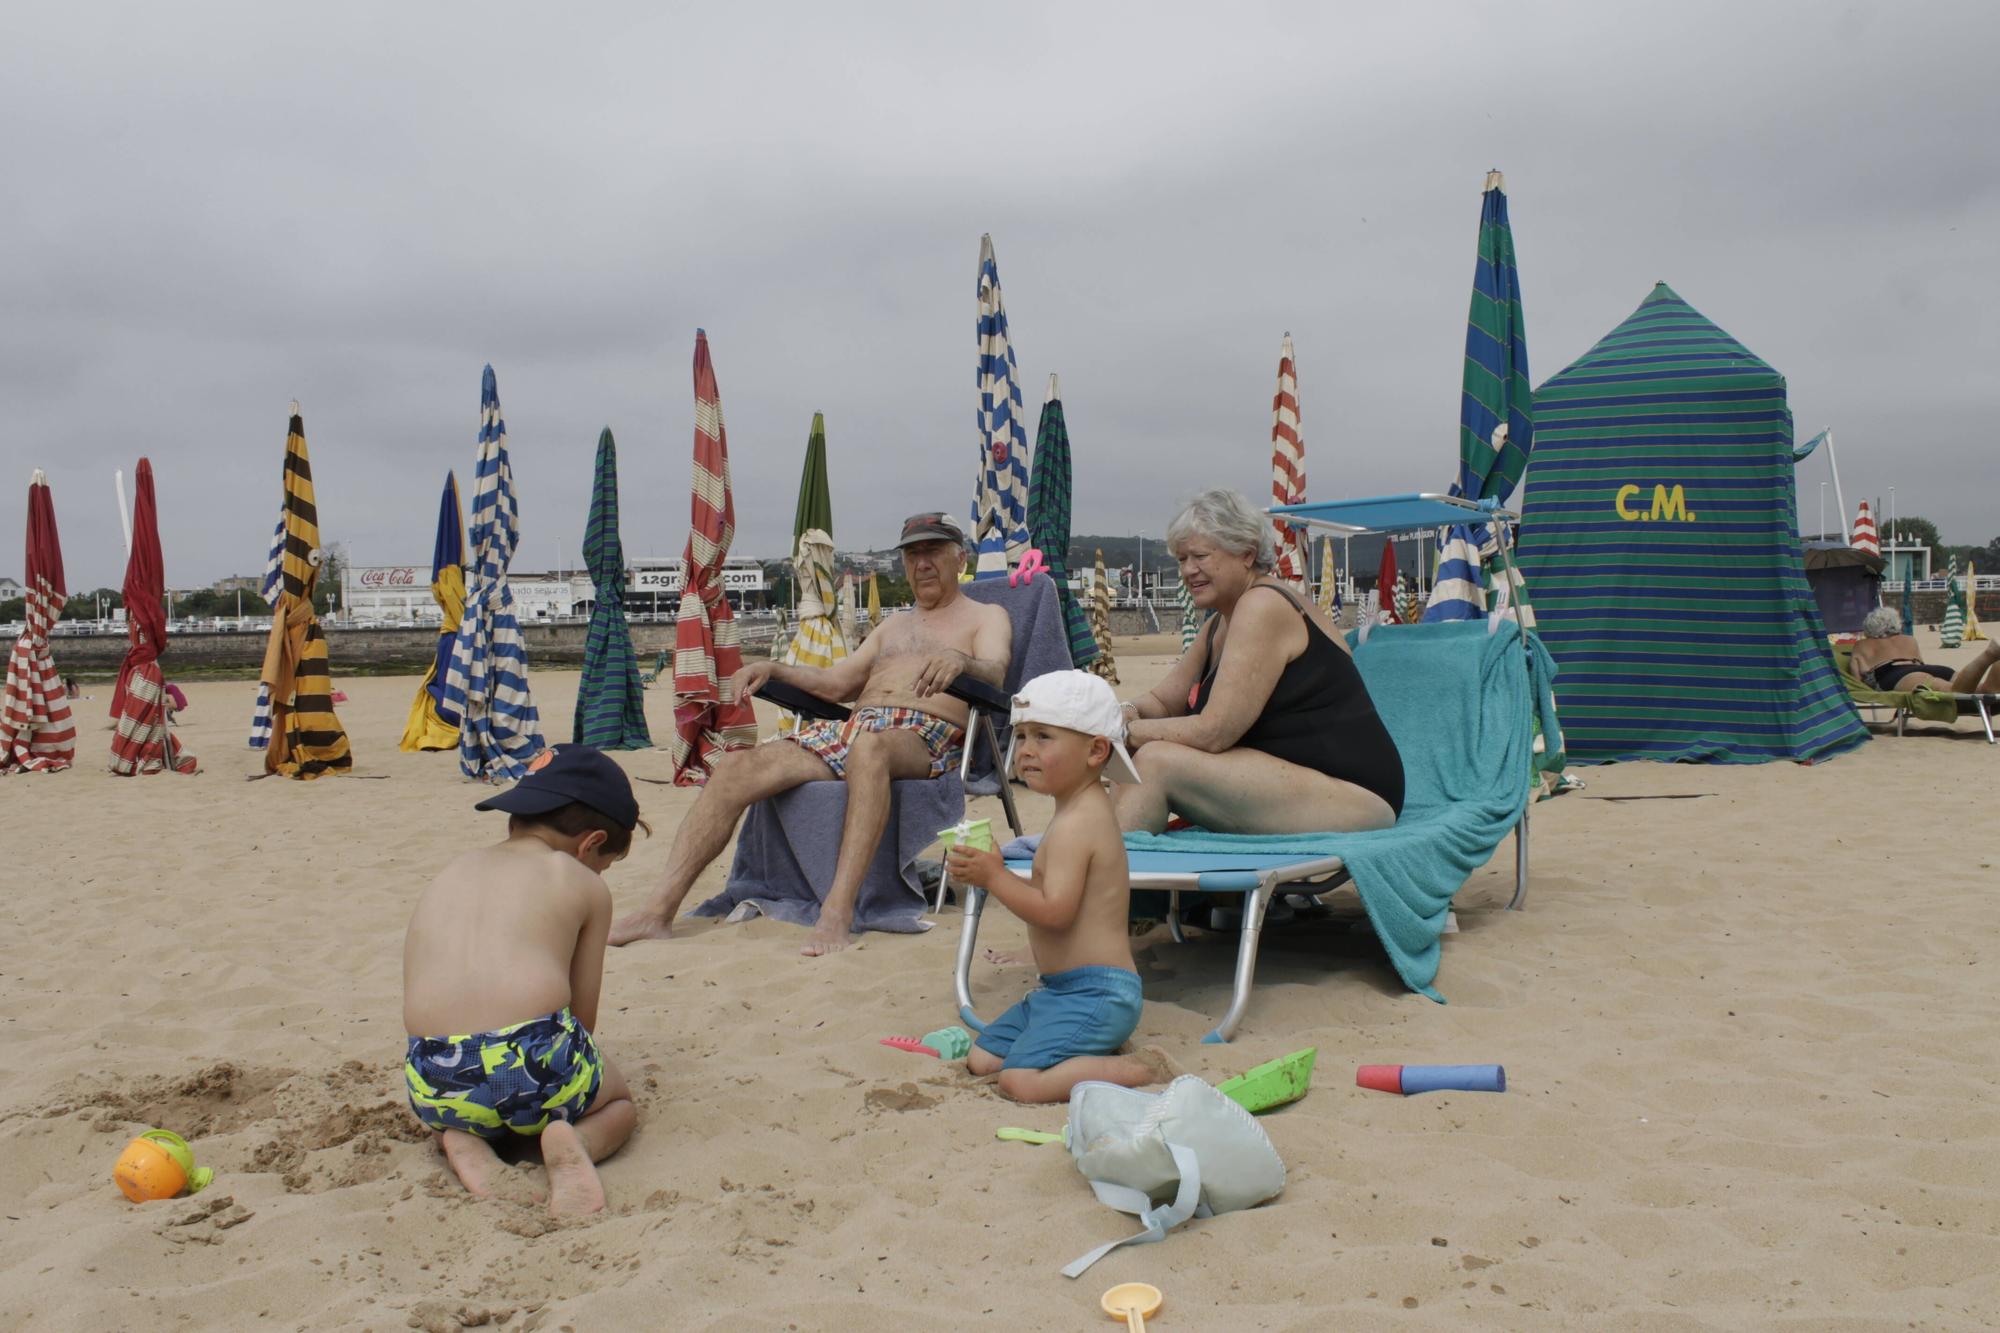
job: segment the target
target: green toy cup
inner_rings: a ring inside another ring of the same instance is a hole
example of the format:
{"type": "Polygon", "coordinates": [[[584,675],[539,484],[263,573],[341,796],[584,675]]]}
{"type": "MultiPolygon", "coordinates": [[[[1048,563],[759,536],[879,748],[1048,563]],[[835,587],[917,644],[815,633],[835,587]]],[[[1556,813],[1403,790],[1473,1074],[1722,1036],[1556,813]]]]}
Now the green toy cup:
{"type": "Polygon", "coordinates": [[[962,840],[966,846],[978,850],[991,851],[996,849],[989,818],[966,821],[939,832],[938,839],[947,850],[962,840]]]}

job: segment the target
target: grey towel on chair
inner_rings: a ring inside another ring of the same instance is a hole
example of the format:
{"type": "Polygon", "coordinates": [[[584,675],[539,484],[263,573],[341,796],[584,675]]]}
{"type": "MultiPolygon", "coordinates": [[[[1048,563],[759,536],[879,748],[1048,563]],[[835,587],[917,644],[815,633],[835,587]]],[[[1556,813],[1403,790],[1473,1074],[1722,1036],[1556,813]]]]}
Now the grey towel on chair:
{"type": "MultiPolygon", "coordinates": [[[[763,914],[800,925],[815,924],[837,860],[848,794],[844,782],[814,782],[751,807],[739,831],[735,856],[724,891],[694,908],[695,916],[724,916],[747,903],[763,914]]],[[[929,928],[921,918],[927,905],[913,866],[938,833],[964,816],[966,790],[954,773],[938,779],[895,782],[890,822],[865,875],[855,914],[854,929],[913,933],[929,928]]],[[[1013,649],[1005,687],[1011,696],[1027,678],[1070,667],[1067,634],[1054,585],[1044,574],[1023,587],[1010,588],[1003,579],[980,580],[963,586],[968,597],[1006,607],[1012,620],[1013,649]]],[[[998,794],[997,759],[980,746],[974,756],[970,789],[973,794],[998,794]]],[[[1007,743],[1006,719],[998,719],[1002,753],[1007,743]]]]}

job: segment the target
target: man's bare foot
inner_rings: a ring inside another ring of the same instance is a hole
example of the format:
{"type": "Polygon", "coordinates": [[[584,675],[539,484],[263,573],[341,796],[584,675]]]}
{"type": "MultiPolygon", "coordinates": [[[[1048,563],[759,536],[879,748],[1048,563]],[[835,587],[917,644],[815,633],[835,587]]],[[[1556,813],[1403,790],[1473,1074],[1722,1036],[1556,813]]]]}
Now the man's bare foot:
{"type": "Polygon", "coordinates": [[[846,949],[851,945],[851,917],[844,915],[837,915],[823,910],[819,921],[800,952],[805,957],[819,957],[846,949]]]}
{"type": "Polygon", "coordinates": [[[471,1195],[478,1198],[491,1197],[496,1176],[503,1171],[503,1166],[488,1141],[463,1131],[447,1130],[441,1134],[441,1147],[456,1176],[471,1195]]]}
{"type": "Polygon", "coordinates": [[[983,959],[991,965],[1001,967],[1033,965],[1034,959],[1029,951],[1005,951],[989,948],[983,952],[983,959]]]}
{"type": "Polygon", "coordinates": [[[549,1210],[553,1216],[580,1216],[602,1211],[606,1202],[602,1186],[587,1151],[573,1126],[566,1121],[554,1121],[547,1126],[540,1136],[544,1163],[548,1174],[550,1187],[549,1210]]]}
{"type": "Polygon", "coordinates": [[[612,925],[608,939],[609,945],[616,947],[644,939],[668,939],[673,937],[672,921],[652,912],[638,911],[617,919],[612,925]]]}
{"type": "Polygon", "coordinates": [[[1147,1068],[1152,1075],[1151,1083],[1169,1083],[1184,1072],[1165,1050],[1155,1045],[1148,1045],[1132,1053],[1131,1058],[1147,1068]]]}

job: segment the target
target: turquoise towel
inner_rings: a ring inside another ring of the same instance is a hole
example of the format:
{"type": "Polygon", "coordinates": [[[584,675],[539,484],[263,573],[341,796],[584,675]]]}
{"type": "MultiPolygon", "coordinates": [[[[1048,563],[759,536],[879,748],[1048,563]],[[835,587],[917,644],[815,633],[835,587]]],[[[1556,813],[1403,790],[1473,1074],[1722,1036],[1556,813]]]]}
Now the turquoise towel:
{"type": "Polygon", "coordinates": [[[1397,971],[1409,987],[1442,1004],[1444,998],[1433,985],[1442,952],[1439,943],[1453,895],[1514,827],[1531,793],[1534,711],[1547,735],[1559,735],[1551,689],[1556,666],[1536,635],[1524,655],[1518,629],[1508,620],[1489,636],[1484,620],[1379,627],[1355,651],[1357,665],[1403,759],[1406,785],[1405,807],[1395,827],[1374,832],[1308,835],[1226,835],[1195,829],[1160,835],[1128,834],[1128,850],[1163,852],[1249,852],[1341,856],[1346,861],[1369,918],[1397,971]]]}

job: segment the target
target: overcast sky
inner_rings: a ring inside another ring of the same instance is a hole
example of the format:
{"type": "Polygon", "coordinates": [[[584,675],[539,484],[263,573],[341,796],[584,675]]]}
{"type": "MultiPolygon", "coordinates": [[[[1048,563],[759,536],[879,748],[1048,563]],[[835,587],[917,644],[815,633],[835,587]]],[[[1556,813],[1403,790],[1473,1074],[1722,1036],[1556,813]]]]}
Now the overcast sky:
{"type": "MultiPolygon", "coordinates": [[[[1896,488],[1900,512],[1930,515],[1953,542],[2000,533],[1994,411],[2000,400],[1999,5],[1490,4],[1477,6],[1005,5],[595,7],[489,5],[14,5],[0,37],[0,573],[18,576],[27,470],[49,471],[73,590],[120,582],[123,565],[111,472],[153,458],[170,585],[259,571],[278,503],[288,401],[302,402],[325,535],[363,564],[427,562],[443,473],[471,478],[482,364],[496,366],[520,496],[523,570],[577,562],[595,439],[606,423],[619,439],[626,554],[678,553],[688,530],[694,328],[709,330],[729,434],[742,555],[784,554],[811,413],[826,412],[838,546],[884,546],[906,511],[968,505],[976,456],[973,325],[978,238],[992,232],[1032,425],[1049,372],[1060,371],[1075,455],[1078,531],[1159,533],[1180,498],[1217,482],[1268,495],[1270,408],[1280,336],[1294,334],[1311,496],[1442,488],[1452,475],[1463,337],[1483,172],[1506,170],[1537,383],[1579,356],[1662,280],[1787,375],[1801,435],[1834,425],[1848,503],[1896,488]]],[[[1816,527],[1822,458],[1800,468],[1801,517],[1816,527]]]]}

